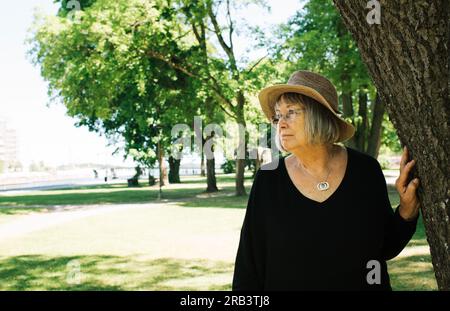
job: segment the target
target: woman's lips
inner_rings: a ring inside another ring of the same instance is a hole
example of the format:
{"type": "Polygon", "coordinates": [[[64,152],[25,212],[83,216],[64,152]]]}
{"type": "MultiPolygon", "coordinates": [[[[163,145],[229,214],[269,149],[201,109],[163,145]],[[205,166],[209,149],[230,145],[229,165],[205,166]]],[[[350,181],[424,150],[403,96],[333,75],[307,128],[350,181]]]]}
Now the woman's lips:
{"type": "Polygon", "coordinates": [[[283,139],[294,136],[292,135],[281,135],[281,138],[283,139]]]}

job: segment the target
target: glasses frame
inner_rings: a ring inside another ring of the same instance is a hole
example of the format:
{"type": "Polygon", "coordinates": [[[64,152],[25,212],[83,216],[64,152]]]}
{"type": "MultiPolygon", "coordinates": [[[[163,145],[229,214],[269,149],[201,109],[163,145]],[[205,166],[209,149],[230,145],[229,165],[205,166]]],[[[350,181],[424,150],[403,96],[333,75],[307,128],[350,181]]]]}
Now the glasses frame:
{"type": "Polygon", "coordinates": [[[294,121],[297,117],[299,115],[302,113],[304,113],[305,109],[303,108],[299,108],[295,109],[288,109],[288,113],[286,114],[276,113],[272,116],[271,120],[271,124],[275,126],[283,119],[286,120],[287,123],[290,123],[294,121]],[[277,114],[280,117],[276,118],[277,114]]]}

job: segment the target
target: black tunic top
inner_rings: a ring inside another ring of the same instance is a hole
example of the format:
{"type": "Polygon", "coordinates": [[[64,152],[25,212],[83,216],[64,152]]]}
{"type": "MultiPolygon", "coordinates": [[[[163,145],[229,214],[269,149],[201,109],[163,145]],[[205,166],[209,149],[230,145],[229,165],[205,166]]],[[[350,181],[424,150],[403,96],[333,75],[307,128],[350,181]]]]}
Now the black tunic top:
{"type": "Polygon", "coordinates": [[[410,240],[416,229],[417,219],[405,222],[398,212],[398,207],[394,212],[389,201],[386,183],[381,167],[377,160],[370,156],[351,148],[347,147],[348,159],[345,174],[341,183],[332,195],[322,203],[306,198],[294,185],[287,172],[284,157],[279,159],[276,169],[270,169],[276,162],[267,164],[257,171],[251,191],[241,232],[232,285],[232,290],[391,290],[386,261],[398,255],[410,240]]]}

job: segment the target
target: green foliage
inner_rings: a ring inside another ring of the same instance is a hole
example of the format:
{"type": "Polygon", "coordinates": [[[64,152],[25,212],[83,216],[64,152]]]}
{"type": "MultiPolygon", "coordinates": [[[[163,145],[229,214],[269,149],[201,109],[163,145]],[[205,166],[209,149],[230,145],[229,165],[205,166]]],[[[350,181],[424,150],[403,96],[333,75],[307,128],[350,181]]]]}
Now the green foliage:
{"type": "Polygon", "coordinates": [[[396,153],[400,153],[402,151],[402,147],[399,139],[397,135],[396,131],[387,114],[385,114],[384,117],[383,122],[383,126],[381,138],[381,144],[383,145],[391,151],[396,153]]]}
{"type": "Polygon", "coordinates": [[[199,86],[183,72],[158,59],[155,55],[174,55],[171,60],[175,63],[196,53],[196,48],[186,39],[178,39],[184,28],[177,21],[172,11],[164,5],[163,1],[150,2],[137,0],[127,1],[114,1],[98,0],[89,2],[82,11],[77,12],[77,20],[66,19],[63,10],[59,12],[61,16],[38,18],[31,41],[30,55],[35,63],[40,65],[42,75],[49,83],[49,92],[55,100],[61,100],[68,109],[68,114],[77,119],[77,126],[86,126],[92,131],[96,131],[107,136],[113,143],[119,140],[124,140],[126,153],[134,156],[133,149],[140,152],[135,159],[142,164],[151,165],[155,162],[156,143],[161,140],[164,146],[170,146],[170,125],[177,123],[184,123],[193,113],[199,101],[196,94],[199,86]]]}
{"type": "MultiPolygon", "coordinates": [[[[284,73],[285,77],[297,69],[308,70],[320,73],[329,78],[337,88],[338,94],[346,94],[352,97],[353,115],[345,115],[346,119],[356,126],[361,123],[362,118],[358,113],[358,94],[362,89],[368,93],[367,119],[369,120],[369,127],[373,114],[372,105],[375,100],[376,90],[369,76],[365,65],[362,60],[355,41],[345,27],[338,11],[331,0],[309,0],[297,14],[278,30],[280,38],[284,39],[284,43],[271,48],[273,57],[286,64],[284,73]]],[[[399,144],[395,130],[385,117],[382,134],[382,144],[385,144],[395,151],[399,144]]],[[[339,104],[342,112],[342,99],[339,104]]],[[[368,136],[366,132],[360,134],[368,136]]]]}
{"type": "MultiPolygon", "coordinates": [[[[177,150],[171,131],[173,124],[186,123],[192,126],[193,116],[202,114],[206,123],[225,123],[225,115],[242,123],[248,116],[251,122],[259,121],[261,113],[252,107],[248,109],[249,95],[253,94],[281,72],[278,63],[268,59],[249,61],[245,56],[237,60],[231,39],[244,21],[233,19],[234,28],[223,25],[223,21],[231,22],[233,18],[227,15],[227,6],[221,1],[200,0],[195,2],[183,0],[171,1],[116,0],[80,0],[80,10],[74,13],[75,18],[67,18],[71,7],[67,0],[59,0],[61,7],[57,16],[37,18],[32,35],[30,53],[35,64],[40,65],[42,76],[49,82],[49,92],[54,100],[61,101],[67,107],[69,115],[77,119],[77,126],[84,126],[109,138],[114,145],[117,141],[125,141],[125,152],[143,165],[150,166],[155,164],[158,142],[170,155],[173,145],[177,150]]],[[[231,2],[234,12],[250,4],[265,5],[263,1],[231,2]]],[[[264,33],[255,33],[254,37],[263,38],[264,33]]],[[[248,51],[254,47],[253,42],[249,41],[248,51]]],[[[250,28],[246,35],[254,35],[250,28]]]]}
{"type": "Polygon", "coordinates": [[[226,160],[221,166],[221,168],[225,174],[235,173],[235,161],[227,159],[226,160]]]}
{"type": "Polygon", "coordinates": [[[287,62],[287,72],[291,72],[299,69],[309,70],[320,73],[328,77],[335,84],[339,91],[345,91],[348,86],[344,84],[343,75],[348,75],[351,79],[351,87],[350,91],[355,91],[362,85],[367,85],[373,90],[372,84],[364,64],[361,58],[356,44],[351,35],[346,29],[337,10],[334,6],[332,1],[310,0],[288,23],[281,28],[281,34],[285,40],[285,44],[276,49],[276,56],[287,62]]]}

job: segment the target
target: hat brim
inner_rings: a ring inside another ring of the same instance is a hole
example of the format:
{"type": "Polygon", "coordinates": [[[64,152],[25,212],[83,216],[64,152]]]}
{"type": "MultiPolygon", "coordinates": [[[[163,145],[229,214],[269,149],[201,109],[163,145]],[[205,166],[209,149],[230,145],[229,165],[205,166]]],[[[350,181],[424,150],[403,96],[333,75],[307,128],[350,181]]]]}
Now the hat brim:
{"type": "Polygon", "coordinates": [[[355,132],[354,126],[339,116],[340,111],[335,111],[332,107],[322,95],[318,92],[312,88],[306,86],[298,85],[282,84],[278,84],[262,89],[258,96],[261,107],[264,113],[270,122],[274,113],[274,108],[276,101],[281,94],[289,92],[299,93],[312,98],[318,102],[323,105],[337,118],[340,128],[340,134],[339,141],[342,142],[347,140],[353,136],[355,132]]]}

